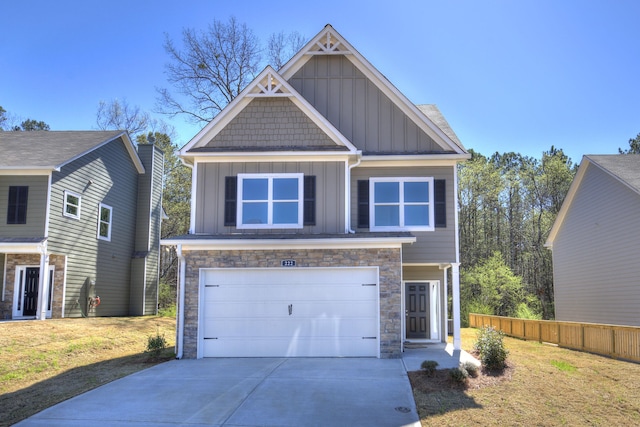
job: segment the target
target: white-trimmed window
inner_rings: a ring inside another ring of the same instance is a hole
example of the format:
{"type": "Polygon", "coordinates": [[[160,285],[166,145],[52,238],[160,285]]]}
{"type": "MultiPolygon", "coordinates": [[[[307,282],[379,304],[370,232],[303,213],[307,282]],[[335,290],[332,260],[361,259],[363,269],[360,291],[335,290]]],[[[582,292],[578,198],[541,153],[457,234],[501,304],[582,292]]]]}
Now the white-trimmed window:
{"type": "Polygon", "coordinates": [[[64,193],[63,214],[64,216],[76,219],[80,219],[81,203],[81,196],[78,194],[71,191],[65,190],[64,193]]]}
{"type": "Polygon", "coordinates": [[[291,174],[238,174],[238,189],[237,228],[242,229],[275,228],[303,228],[303,173],[293,173],[291,174]]]}
{"type": "Polygon", "coordinates": [[[111,240],[112,218],[112,207],[101,203],[99,205],[98,225],[97,236],[98,239],[110,241],[111,240]]]}
{"type": "Polygon", "coordinates": [[[434,231],[433,186],[433,177],[385,178],[371,178],[369,191],[370,209],[370,230],[375,231],[398,231],[402,230],[425,231],[434,231]]]}

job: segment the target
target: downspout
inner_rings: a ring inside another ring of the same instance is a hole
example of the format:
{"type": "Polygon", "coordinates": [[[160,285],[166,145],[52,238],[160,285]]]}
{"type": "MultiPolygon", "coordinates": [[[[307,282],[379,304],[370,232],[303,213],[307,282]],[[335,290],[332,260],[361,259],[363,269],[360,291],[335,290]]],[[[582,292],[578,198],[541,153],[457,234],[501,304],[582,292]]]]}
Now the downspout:
{"type": "Polygon", "coordinates": [[[460,266],[460,255],[459,232],[458,203],[458,177],[457,162],[454,166],[454,210],[455,214],[454,218],[455,228],[455,246],[456,262],[452,264],[452,294],[453,302],[452,306],[453,316],[453,338],[454,350],[461,350],[461,335],[460,326],[461,322],[460,315],[460,274],[459,270],[460,266]]]}
{"type": "Polygon", "coordinates": [[[179,286],[177,322],[176,335],[177,333],[176,341],[177,345],[176,358],[180,360],[183,356],[184,330],[185,308],[184,306],[185,302],[185,289],[186,267],[186,260],[182,252],[182,245],[177,245],[176,251],[179,263],[178,272],[178,286],[179,286]]]}
{"type": "Polygon", "coordinates": [[[40,270],[38,284],[38,291],[36,319],[42,320],[46,319],[48,289],[49,283],[48,284],[49,272],[49,257],[47,253],[47,241],[45,240],[37,246],[40,253],[40,270]]]}
{"type": "Polygon", "coordinates": [[[345,234],[355,234],[355,231],[351,227],[351,170],[356,167],[359,166],[362,160],[362,152],[357,150],[356,155],[357,161],[352,165],[348,164],[349,160],[347,159],[345,163],[345,227],[345,234]]]}

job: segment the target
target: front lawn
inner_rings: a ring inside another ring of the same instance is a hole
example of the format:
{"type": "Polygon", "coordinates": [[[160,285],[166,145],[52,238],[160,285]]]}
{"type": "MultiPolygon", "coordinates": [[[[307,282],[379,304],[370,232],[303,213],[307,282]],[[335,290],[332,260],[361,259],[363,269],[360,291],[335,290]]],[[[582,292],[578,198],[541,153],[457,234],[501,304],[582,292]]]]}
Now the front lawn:
{"type": "Polygon", "coordinates": [[[8,426],[62,401],[106,383],[146,368],[173,356],[173,348],[166,349],[161,357],[150,358],[145,352],[149,336],[164,336],[169,347],[175,345],[175,318],[147,317],[63,319],[0,322],[0,415],[0,426],[8,426]]]}
{"type": "MultiPolygon", "coordinates": [[[[500,375],[481,375],[475,379],[471,379],[466,387],[455,386],[448,379],[446,371],[441,371],[432,380],[411,374],[414,388],[414,395],[423,426],[470,426],[474,425],[491,426],[572,426],[576,425],[607,426],[623,426],[640,425],[640,364],[610,359],[606,357],[559,348],[551,345],[505,337],[504,341],[509,353],[506,370],[500,375]]],[[[462,329],[462,348],[470,352],[476,339],[476,329],[462,329]]]]}

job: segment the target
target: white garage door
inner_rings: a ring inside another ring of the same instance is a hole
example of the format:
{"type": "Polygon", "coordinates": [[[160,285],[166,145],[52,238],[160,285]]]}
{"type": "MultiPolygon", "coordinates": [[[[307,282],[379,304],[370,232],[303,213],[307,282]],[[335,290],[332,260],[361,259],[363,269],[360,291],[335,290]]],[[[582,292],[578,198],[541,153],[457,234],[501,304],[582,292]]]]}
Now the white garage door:
{"type": "Polygon", "coordinates": [[[204,285],[204,295],[202,315],[201,354],[205,357],[378,357],[378,279],[377,268],[278,268],[274,269],[208,269],[200,271],[204,285]]]}

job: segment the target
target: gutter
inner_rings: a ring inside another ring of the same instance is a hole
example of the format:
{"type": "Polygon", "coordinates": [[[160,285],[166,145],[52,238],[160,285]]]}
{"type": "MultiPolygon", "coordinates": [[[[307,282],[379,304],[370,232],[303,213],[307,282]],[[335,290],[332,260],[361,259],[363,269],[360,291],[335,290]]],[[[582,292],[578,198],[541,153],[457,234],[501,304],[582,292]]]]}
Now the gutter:
{"type": "Polygon", "coordinates": [[[355,234],[355,231],[351,227],[351,170],[356,167],[359,166],[362,161],[362,153],[363,152],[359,151],[356,153],[357,157],[357,161],[352,165],[348,165],[348,159],[345,165],[345,170],[346,174],[345,179],[345,232],[349,234],[355,234]]]}

